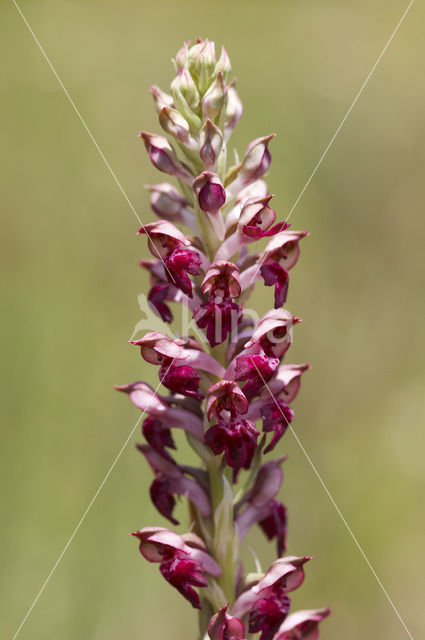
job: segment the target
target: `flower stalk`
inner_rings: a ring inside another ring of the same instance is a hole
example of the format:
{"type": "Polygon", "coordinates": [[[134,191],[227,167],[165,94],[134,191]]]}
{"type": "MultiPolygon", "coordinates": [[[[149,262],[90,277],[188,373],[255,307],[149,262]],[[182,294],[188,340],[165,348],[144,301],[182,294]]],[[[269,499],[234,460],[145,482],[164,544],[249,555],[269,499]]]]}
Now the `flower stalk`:
{"type": "Polygon", "coordinates": [[[149,304],[163,323],[173,323],[173,309],[180,304],[192,315],[196,335],[171,338],[165,333],[153,330],[133,342],[144,360],[156,367],[166,395],[161,395],[142,381],[118,387],[143,414],[142,432],[145,442],[136,446],[154,473],[149,495],[161,516],[176,526],[180,525],[175,515],[176,497],[189,500],[189,532],[180,534],[161,526],[145,526],[131,535],[138,539],[140,552],[149,562],[158,564],[161,574],[198,611],[201,640],[242,640],[257,637],[261,640],[317,640],[320,621],[330,613],[328,608],[291,612],[291,595],[304,581],[304,566],[311,557],[286,555],[287,510],[278,498],[283,479],[282,464],[286,457],[270,457],[295,415],[290,405],[299,391],[301,376],[310,366],[287,364],[284,360],[292,341],[292,328],[300,321],[285,308],[290,274],[299,256],[299,242],[308,234],[290,230],[286,221],[277,222],[265,178],[271,162],[269,146],[274,134],[258,137],[249,144],[240,162],[230,168],[227,163],[229,139],[242,114],[242,104],[230,76],[231,64],[224,47],[217,60],[214,42],[198,39],[192,44],[188,41],[175,56],[176,78],[172,81],[170,95],[154,85],[151,90],[162,129],[168,137],[148,132],[140,133],[153,166],[176,181],[149,185],[151,208],[159,219],[141,227],[138,233],[146,237],[152,259],[142,259],[140,264],[150,275],[149,304]],[[258,559],[244,568],[240,553],[245,536],[253,526],[259,526],[267,539],[276,541],[277,560],[264,572],[258,559]],[[255,324],[246,304],[256,282],[272,289],[273,308],[255,324]],[[188,466],[179,458],[172,432],[181,428],[199,460],[199,467],[188,466]],[[258,241],[267,238],[265,250],[258,249],[258,241]]]}

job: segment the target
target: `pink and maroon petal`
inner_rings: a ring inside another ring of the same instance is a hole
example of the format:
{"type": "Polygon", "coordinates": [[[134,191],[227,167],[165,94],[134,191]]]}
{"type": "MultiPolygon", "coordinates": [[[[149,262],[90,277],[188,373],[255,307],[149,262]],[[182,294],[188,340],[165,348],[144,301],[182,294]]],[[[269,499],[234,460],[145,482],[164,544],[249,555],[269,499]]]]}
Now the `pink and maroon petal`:
{"type": "Polygon", "coordinates": [[[212,617],[208,627],[208,634],[211,640],[243,640],[245,635],[245,628],[243,623],[239,619],[229,615],[226,612],[228,607],[227,606],[223,607],[212,617]]]}
{"type": "Polygon", "coordinates": [[[298,611],[288,616],[278,630],[275,636],[275,640],[316,640],[319,636],[319,623],[331,613],[328,607],[323,609],[309,610],[298,611]]]}

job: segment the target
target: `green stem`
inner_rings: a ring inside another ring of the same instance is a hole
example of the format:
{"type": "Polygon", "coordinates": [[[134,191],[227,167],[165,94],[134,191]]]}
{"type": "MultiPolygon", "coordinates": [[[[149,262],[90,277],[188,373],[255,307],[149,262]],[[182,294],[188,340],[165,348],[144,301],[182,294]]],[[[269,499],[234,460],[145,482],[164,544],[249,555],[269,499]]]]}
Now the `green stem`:
{"type": "Polygon", "coordinates": [[[195,211],[197,224],[201,234],[204,243],[207,250],[208,258],[212,261],[215,254],[219,246],[219,242],[214,233],[209,220],[206,213],[201,210],[197,202],[195,200],[195,211]]]}
{"type": "MultiPolygon", "coordinates": [[[[207,464],[209,476],[211,501],[213,517],[214,535],[214,539],[219,547],[212,550],[215,558],[222,568],[222,574],[218,580],[218,583],[224,594],[226,601],[230,605],[234,602],[235,596],[235,576],[234,545],[233,506],[232,501],[224,507],[227,511],[228,519],[228,523],[222,522],[216,522],[217,509],[223,508],[222,504],[224,496],[225,486],[232,485],[231,479],[226,477],[226,467],[223,467],[219,458],[215,457],[207,464]],[[215,531],[217,524],[226,530],[219,532],[215,531]],[[222,545],[223,539],[225,542],[225,548],[223,549],[222,545]]],[[[226,354],[227,346],[226,341],[211,350],[213,357],[225,367],[227,361],[226,354]]]]}
{"type": "MultiPolygon", "coordinates": [[[[213,555],[221,567],[222,573],[217,581],[223,592],[227,603],[232,604],[235,598],[235,568],[233,556],[234,537],[233,520],[233,504],[225,507],[229,509],[229,523],[225,530],[221,531],[221,535],[217,536],[217,530],[214,531],[214,538],[220,546],[213,549],[213,555]],[[227,542],[224,551],[221,547],[223,539],[227,542]]],[[[223,500],[225,483],[225,476],[220,465],[215,461],[208,466],[208,470],[210,483],[210,491],[213,515],[213,519],[223,500]]],[[[214,520],[214,527],[218,524],[214,520]]],[[[224,523],[221,523],[222,528],[224,523]]]]}

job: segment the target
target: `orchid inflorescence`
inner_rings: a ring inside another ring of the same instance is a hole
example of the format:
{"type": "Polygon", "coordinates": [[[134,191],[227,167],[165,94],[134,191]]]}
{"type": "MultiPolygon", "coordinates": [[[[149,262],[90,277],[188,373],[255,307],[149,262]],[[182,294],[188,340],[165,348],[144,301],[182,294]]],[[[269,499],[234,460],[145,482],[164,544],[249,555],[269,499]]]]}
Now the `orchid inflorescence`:
{"type": "Polygon", "coordinates": [[[155,474],[149,493],[157,511],[174,525],[179,524],[174,515],[175,496],[184,496],[189,500],[190,532],[180,535],[164,527],[145,527],[132,534],[138,539],[140,552],[150,562],[158,563],[161,575],[200,611],[200,637],[215,640],[237,640],[259,633],[260,640],[316,640],[319,622],[330,613],[328,609],[304,610],[289,614],[291,603],[289,593],[301,585],[308,556],[285,556],[287,520],[286,508],[277,498],[282,482],[282,464],[285,458],[267,459],[295,416],[290,405],[299,391],[301,376],[310,365],[281,364],[292,340],[292,328],[299,320],[283,307],[288,293],[289,271],[299,258],[299,243],[307,232],[290,230],[287,222],[278,222],[264,178],[272,159],[268,148],[273,135],[258,138],[249,144],[241,161],[228,168],[227,146],[231,134],[243,111],[233,80],[229,82],[230,62],[224,47],[217,61],[214,42],[199,39],[182,47],[175,59],[177,75],[171,84],[171,96],[154,85],[151,89],[161,125],[171,139],[144,131],[140,134],[154,167],[177,180],[178,188],[167,182],[149,186],[151,207],[160,220],[142,226],[138,233],[146,235],[152,258],[139,264],[150,273],[149,303],[165,324],[174,321],[170,302],[187,306],[203,340],[189,337],[173,338],[155,331],[133,341],[146,361],[159,367],[159,381],[170,393],[163,397],[143,381],[118,387],[143,413],[142,432],[146,442],[137,446],[155,474]],[[278,558],[265,573],[255,557],[255,572],[245,573],[240,558],[240,545],[253,525],[258,525],[269,540],[276,540],[278,558]],[[274,289],[274,307],[256,325],[243,308],[257,280],[274,289]],[[201,463],[197,468],[175,461],[173,429],[182,429],[201,463]],[[267,237],[264,250],[250,253],[250,246],[267,237]]]}

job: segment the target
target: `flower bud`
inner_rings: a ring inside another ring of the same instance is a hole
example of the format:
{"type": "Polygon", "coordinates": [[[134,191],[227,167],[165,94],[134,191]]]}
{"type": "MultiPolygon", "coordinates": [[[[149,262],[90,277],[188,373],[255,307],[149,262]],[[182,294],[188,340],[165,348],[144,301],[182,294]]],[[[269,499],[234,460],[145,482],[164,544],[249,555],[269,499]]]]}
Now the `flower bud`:
{"type": "Polygon", "coordinates": [[[175,105],[180,110],[179,105],[180,99],[179,100],[180,93],[187,105],[191,110],[195,111],[199,108],[200,98],[199,93],[195,83],[191,75],[186,67],[180,69],[178,74],[171,84],[171,88],[173,93],[175,105]]]}
{"type": "Polygon", "coordinates": [[[199,89],[202,95],[205,92],[209,85],[214,69],[216,63],[214,43],[207,39],[203,40],[198,39],[195,45],[192,46],[188,51],[187,61],[190,73],[194,76],[197,81],[199,89]]]}
{"type": "Polygon", "coordinates": [[[212,214],[217,213],[221,207],[225,204],[226,198],[225,190],[217,174],[207,171],[205,171],[195,178],[193,182],[193,189],[197,197],[199,205],[202,211],[212,214]]]}
{"type": "Polygon", "coordinates": [[[271,162],[271,155],[268,149],[268,144],[275,134],[264,137],[255,139],[248,146],[241,164],[229,170],[229,175],[225,183],[229,185],[227,189],[228,198],[233,198],[238,194],[241,189],[258,180],[267,172],[271,162]]]}
{"type": "Polygon", "coordinates": [[[159,120],[160,124],[165,131],[182,143],[187,145],[190,141],[190,132],[188,123],[178,111],[172,108],[165,106],[159,111],[159,120]]]}
{"type": "Polygon", "coordinates": [[[256,139],[248,145],[247,150],[243,159],[240,174],[244,178],[247,183],[261,178],[267,171],[271,162],[271,155],[268,149],[268,144],[275,134],[272,134],[268,136],[256,139]]]}
{"type": "Polygon", "coordinates": [[[181,49],[177,52],[175,60],[177,65],[181,68],[187,64],[188,49],[190,44],[190,41],[186,41],[181,49]]]}
{"type": "Polygon", "coordinates": [[[207,169],[213,169],[217,162],[218,157],[223,147],[223,135],[220,129],[209,119],[207,119],[204,124],[200,132],[199,140],[200,146],[200,155],[203,162],[207,169]]]}
{"type": "Polygon", "coordinates": [[[224,109],[224,138],[226,142],[241,117],[243,110],[243,106],[235,88],[235,80],[229,86],[227,90],[227,97],[224,109]]]}
{"type": "Polygon", "coordinates": [[[230,59],[224,46],[222,46],[220,58],[217,62],[214,71],[215,76],[221,71],[225,80],[228,76],[231,70],[231,64],[230,59]]]}
{"type": "Polygon", "coordinates": [[[150,87],[150,93],[152,94],[155,104],[156,108],[158,112],[164,107],[173,107],[173,98],[168,94],[164,92],[158,87],[154,85],[150,87]]]}
{"type": "Polygon", "coordinates": [[[189,203],[180,193],[175,187],[168,183],[161,183],[154,185],[147,185],[145,188],[151,192],[150,202],[151,207],[155,214],[160,218],[171,221],[180,221],[181,217],[182,211],[189,203]]]}
{"type": "Polygon", "coordinates": [[[175,176],[185,182],[190,184],[192,181],[192,177],[188,170],[180,163],[168,141],[163,137],[159,135],[142,132],[138,135],[143,139],[151,161],[154,166],[160,171],[175,176]]]}
{"type": "Polygon", "coordinates": [[[224,104],[227,90],[224,84],[223,73],[219,72],[216,78],[207,91],[201,101],[202,109],[202,114],[204,119],[208,118],[214,121],[219,117],[224,104]]]}

